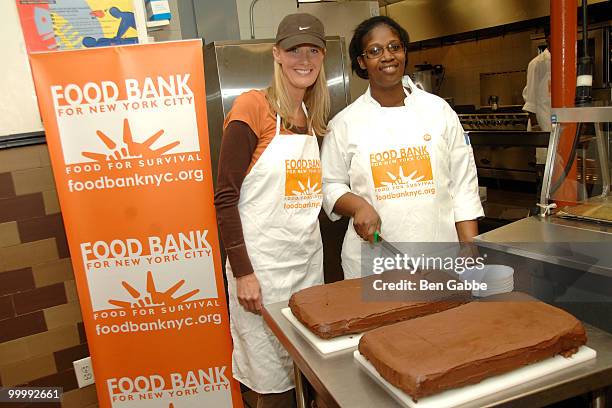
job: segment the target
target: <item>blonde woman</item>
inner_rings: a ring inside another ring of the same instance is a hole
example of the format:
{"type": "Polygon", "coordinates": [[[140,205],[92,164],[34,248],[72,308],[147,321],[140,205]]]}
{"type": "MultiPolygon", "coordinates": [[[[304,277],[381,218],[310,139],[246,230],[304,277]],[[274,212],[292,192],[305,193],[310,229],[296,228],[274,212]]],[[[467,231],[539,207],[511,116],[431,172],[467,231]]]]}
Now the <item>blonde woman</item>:
{"type": "Polygon", "coordinates": [[[291,407],[294,403],[291,359],[264,323],[261,315],[262,305],[287,300],[296,291],[323,282],[323,257],[318,218],[322,202],[320,157],[316,136],[325,134],[330,105],[323,65],[325,50],[324,28],[319,20],[308,14],[293,14],[284,18],[279,26],[273,51],[274,63],[274,78],[267,90],[252,90],[239,96],[225,120],[215,201],[221,235],[228,256],[227,273],[232,338],[234,343],[233,360],[233,374],[236,379],[259,394],[258,407],[291,407]]]}

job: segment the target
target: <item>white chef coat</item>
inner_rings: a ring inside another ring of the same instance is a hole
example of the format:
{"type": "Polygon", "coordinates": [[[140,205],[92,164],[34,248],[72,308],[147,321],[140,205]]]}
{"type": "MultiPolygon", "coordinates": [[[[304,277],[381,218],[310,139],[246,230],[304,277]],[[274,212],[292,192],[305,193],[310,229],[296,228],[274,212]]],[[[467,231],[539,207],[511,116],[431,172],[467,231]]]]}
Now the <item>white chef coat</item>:
{"type": "MultiPolygon", "coordinates": [[[[551,55],[548,48],[530,61],[527,70],[527,80],[526,85],[523,91],[523,96],[525,103],[523,110],[535,114],[541,130],[551,132],[551,55]]],[[[547,148],[536,148],[536,162],[539,164],[546,164],[547,148]]]]}
{"type": "MultiPolygon", "coordinates": [[[[333,118],[328,127],[328,133],[324,138],[321,155],[323,184],[323,207],[330,218],[335,221],[341,217],[333,211],[336,200],[349,191],[363,198],[375,208],[382,220],[381,235],[390,242],[457,242],[455,222],[478,219],[484,215],[479,196],[476,168],[471,147],[456,114],[443,99],[419,89],[408,79],[409,89],[403,107],[384,108],[371,96],[369,88],[364,94],[333,118]]],[[[356,234],[351,220],[343,242],[342,261],[345,278],[361,277],[361,252],[363,240],[356,234]]]]}
{"type": "Polygon", "coordinates": [[[551,131],[551,55],[548,49],[546,49],[530,61],[527,70],[527,80],[526,85],[523,91],[523,96],[525,103],[523,107],[523,111],[531,112],[535,114],[541,129],[545,131],[551,131]]]}

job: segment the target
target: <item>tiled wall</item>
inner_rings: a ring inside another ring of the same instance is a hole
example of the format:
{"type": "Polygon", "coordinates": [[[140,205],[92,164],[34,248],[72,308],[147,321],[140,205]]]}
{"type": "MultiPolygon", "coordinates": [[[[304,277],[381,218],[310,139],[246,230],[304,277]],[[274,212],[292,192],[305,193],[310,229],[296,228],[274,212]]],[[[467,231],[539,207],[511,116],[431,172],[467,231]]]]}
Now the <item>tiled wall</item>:
{"type": "Polygon", "coordinates": [[[65,408],[80,408],[98,406],[94,386],[78,389],[72,361],[86,357],[89,353],[83,327],[72,268],[46,145],[39,145],[0,150],[0,385],[61,386],[64,390],[64,397],[61,406],[65,408]]]}
{"type": "MultiPolygon", "coordinates": [[[[487,73],[517,71],[526,70],[529,61],[533,58],[530,38],[531,30],[487,39],[471,41],[445,46],[410,52],[408,58],[409,72],[414,72],[414,65],[423,63],[442,64],[446,69],[445,78],[439,94],[444,97],[453,97],[455,104],[472,104],[479,106],[481,101],[480,94],[480,73],[487,73]]],[[[502,100],[501,104],[508,104],[502,100]]]]}

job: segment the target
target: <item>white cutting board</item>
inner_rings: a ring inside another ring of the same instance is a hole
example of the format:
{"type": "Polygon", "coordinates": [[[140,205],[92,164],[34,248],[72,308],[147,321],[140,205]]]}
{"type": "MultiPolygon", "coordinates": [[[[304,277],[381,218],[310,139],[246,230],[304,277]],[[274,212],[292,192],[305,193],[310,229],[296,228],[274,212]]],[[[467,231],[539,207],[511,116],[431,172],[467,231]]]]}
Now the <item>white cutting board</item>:
{"type": "Polygon", "coordinates": [[[307,328],[294,316],[289,307],[288,307],[281,310],[281,312],[292,324],[311,345],[317,349],[320,353],[324,355],[347,349],[352,348],[357,346],[363,333],[341,336],[329,339],[323,339],[314,334],[307,328]]]}
{"type": "Polygon", "coordinates": [[[378,382],[399,402],[406,407],[417,408],[451,408],[481,398],[491,395],[517,385],[523,384],[541,377],[595,358],[596,351],[583,345],[577,353],[568,358],[559,355],[540,362],[525,366],[510,372],[485,379],[479,383],[445,391],[438,394],[423,398],[415,403],[410,396],[381,377],[372,364],[355,349],[354,358],[369,375],[378,382]]]}

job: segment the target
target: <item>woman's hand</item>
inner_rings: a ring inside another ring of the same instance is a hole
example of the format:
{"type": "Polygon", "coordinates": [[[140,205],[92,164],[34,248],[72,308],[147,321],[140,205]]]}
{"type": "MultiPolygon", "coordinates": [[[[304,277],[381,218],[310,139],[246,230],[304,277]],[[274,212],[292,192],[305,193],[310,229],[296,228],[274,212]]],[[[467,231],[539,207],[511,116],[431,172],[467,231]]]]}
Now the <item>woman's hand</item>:
{"type": "Polygon", "coordinates": [[[360,204],[356,208],[353,215],[353,224],[356,232],[361,238],[372,243],[374,240],[374,234],[376,231],[380,231],[381,224],[381,220],[377,212],[369,203],[362,199],[360,204]]]}
{"type": "Polygon", "coordinates": [[[260,315],[262,308],[262,295],[260,285],[258,280],[254,273],[236,278],[237,288],[237,297],[240,304],[249,312],[260,315]]]}
{"type": "Polygon", "coordinates": [[[353,218],[354,229],[359,236],[366,241],[373,242],[374,238],[374,232],[380,231],[381,221],[379,216],[375,209],[363,198],[353,193],[349,192],[341,196],[335,203],[333,211],[338,214],[351,217],[353,218]]]}

